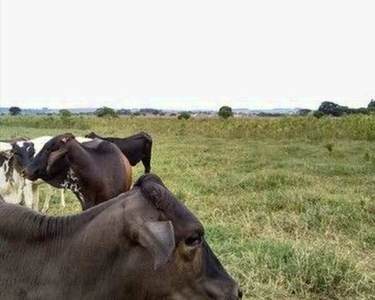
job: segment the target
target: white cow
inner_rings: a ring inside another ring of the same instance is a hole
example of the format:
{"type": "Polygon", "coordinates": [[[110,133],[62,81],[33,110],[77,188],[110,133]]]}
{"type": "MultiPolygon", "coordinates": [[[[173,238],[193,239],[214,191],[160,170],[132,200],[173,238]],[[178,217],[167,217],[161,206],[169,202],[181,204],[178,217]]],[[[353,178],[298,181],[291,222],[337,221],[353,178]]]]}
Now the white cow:
{"type": "MultiPolygon", "coordinates": [[[[20,173],[23,168],[18,163],[12,152],[12,144],[2,142],[0,145],[0,194],[4,199],[7,202],[15,204],[20,204],[22,201],[22,196],[23,194],[25,206],[38,210],[39,204],[39,186],[46,183],[40,180],[33,182],[23,178],[20,173]]],[[[16,144],[20,147],[24,147],[26,151],[34,144],[41,149],[40,145],[48,141],[52,137],[42,137],[29,141],[18,141],[16,144]]],[[[52,186],[48,185],[46,189],[46,197],[42,211],[47,211],[48,210],[51,197],[53,190],[52,186]]],[[[61,190],[61,206],[65,208],[65,201],[64,190],[61,190]]]]}
{"type": "MultiPolygon", "coordinates": [[[[20,203],[22,199],[23,190],[25,182],[24,178],[22,178],[19,172],[15,171],[15,167],[10,150],[5,150],[4,144],[6,143],[1,143],[0,147],[3,151],[0,152],[0,194],[4,199],[4,201],[11,203],[20,203]]],[[[28,207],[31,207],[31,203],[28,202],[27,204],[25,203],[28,207]]]]}
{"type": "MultiPolygon", "coordinates": [[[[12,145],[9,143],[0,142],[0,194],[6,202],[18,204],[22,202],[22,194],[24,197],[25,206],[38,210],[39,204],[39,185],[46,184],[43,180],[39,179],[35,181],[30,181],[22,177],[20,173],[24,166],[20,166],[12,153],[12,145]]],[[[34,153],[36,154],[43,148],[44,144],[50,140],[53,136],[43,136],[27,141],[20,141],[16,142],[18,147],[24,147],[27,152],[31,153],[31,159],[34,153]],[[35,152],[31,151],[35,148],[35,152]]],[[[47,184],[46,196],[42,210],[45,213],[49,208],[50,201],[53,191],[53,187],[47,184]]],[[[65,200],[64,189],[60,189],[61,193],[60,198],[60,206],[65,208],[65,200]]],[[[76,138],[82,142],[92,140],[87,138],[76,138]]]]}

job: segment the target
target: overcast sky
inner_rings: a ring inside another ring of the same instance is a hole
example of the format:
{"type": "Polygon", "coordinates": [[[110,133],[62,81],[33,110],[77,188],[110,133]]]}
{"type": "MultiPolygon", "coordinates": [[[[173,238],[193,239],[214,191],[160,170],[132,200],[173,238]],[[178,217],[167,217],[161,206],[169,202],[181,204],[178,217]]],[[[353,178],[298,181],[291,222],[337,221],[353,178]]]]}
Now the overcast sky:
{"type": "Polygon", "coordinates": [[[0,106],[43,107],[59,108],[108,106],[118,108],[146,107],[165,108],[201,108],[216,109],[226,103],[234,108],[317,107],[323,101],[328,100],[352,107],[366,106],[375,95],[375,1],[371,0],[267,0],[245,1],[193,0],[185,1],[173,0],[131,1],[99,0],[1,0],[1,69],[0,106]]]}

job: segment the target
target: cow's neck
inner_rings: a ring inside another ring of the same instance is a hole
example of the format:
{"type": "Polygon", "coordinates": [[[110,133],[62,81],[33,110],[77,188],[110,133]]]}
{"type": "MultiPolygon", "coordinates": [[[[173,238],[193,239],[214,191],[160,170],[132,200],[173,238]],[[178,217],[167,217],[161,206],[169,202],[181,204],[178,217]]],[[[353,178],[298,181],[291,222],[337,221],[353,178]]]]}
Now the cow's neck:
{"type": "Polygon", "coordinates": [[[61,186],[62,188],[69,189],[75,194],[80,201],[83,207],[86,200],[86,199],[83,186],[82,187],[82,183],[80,179],[76,174],[73,168],[69,168],[68,173],[67,171],[66,177],[61,186]]]}
{"type": "Polygon", "coordinates": [[[90,155],[87,150],[82,147],[82,145],[75,140],[72,140],[69,145],[68,151],[67,153],[67,157],[71,165],[72,165],[78,170],[82,168],[86,169],[88,167],[93,163],[91,158],[90,155]]]}
{"type": "Polygon", "coordinates": [[[81,203],[83,209],[89,207],[89,203],[87,203],[91,201],[89,194],[90,194],[89,187],[82,183],[91,182],[87,178],[92,173],[92,167],[95,163],[92,159],[90,155],[78,142],[74,140],[69,147],[67,154],[67,158],[69,162],[69,167],[63,187],[71,190],[77,196],[81,203]]]}

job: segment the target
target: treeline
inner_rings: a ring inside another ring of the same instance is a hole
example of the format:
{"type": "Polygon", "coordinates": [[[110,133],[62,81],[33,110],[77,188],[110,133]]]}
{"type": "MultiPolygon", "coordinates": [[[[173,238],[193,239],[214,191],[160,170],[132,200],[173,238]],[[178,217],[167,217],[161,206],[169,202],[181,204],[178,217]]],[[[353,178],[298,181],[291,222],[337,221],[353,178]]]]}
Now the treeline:
{"type": "MultiPolygon", "coordinates": [[[[87,115],[87,116],[94,115],[101,118],[103,117],[116,118],[122,115],[127,116],[146,116],[150,115],[157,116],[163,116],[167,115],[171,117],[176,117],[180,120],[187,120],[191,118],[191,116],[199,114],[208,115],[212,115],[212,112],[203,112],[181,111],[178,114],[169,112],[170,113],[163,112],[163,110],[150,108],[144,108],[137,111],[133,111],[129,109],[122,109],[116,110],[112,108],[104,106],[90,113],[79,113],[80,116],[87,115]]],[[[233,116],[233,112],[231,107],[227,106],[222,106],[216,114],[221,118],[226,119],[233,116]]],[[[60,109],[58,114],[64,122],[64,124],[69,124],[74,113],[67,109],[60,109]]],[[[14,116],[21,115],[22,111],[20,107],[9,107],[9,115],[14,116]]],[[[42,114],[45,115],[52,116],[56,114],[42,114]]]]}
{"type": "Polygon", "coordinates": [[[350,108],[347,106],[342,106],[338,104],[333,102],[327,101],[322,102],[317,111],[313,111],[308,109],[303,109],[299,110],[298,114],[302,116],[312,114],[316,117],[319,118],[326,115],[329,116],[333,116],[338,117],[346,115],[350,115],[361,114],[366,115],[375,113],[375,100],[372,99],[367,107],[355,108],[350,108]]]}

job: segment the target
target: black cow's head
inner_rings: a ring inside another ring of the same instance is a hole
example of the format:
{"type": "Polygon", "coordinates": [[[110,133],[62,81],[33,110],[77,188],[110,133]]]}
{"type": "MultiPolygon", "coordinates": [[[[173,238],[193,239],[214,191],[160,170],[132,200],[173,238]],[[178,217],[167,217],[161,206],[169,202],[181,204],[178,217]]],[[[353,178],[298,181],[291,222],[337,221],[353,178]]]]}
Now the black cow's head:
{"type": "Polygon", "coordinates": [[[23,171],[23,175],[28,179],[34,181],[39,178],[46,179],[53,177],[55,172],[58,172],[63,163],[63,159],[68,150],[69,142],[76,137],[68,132],[67,134],[59,135],[55,137],[48,141],[34,158],[31,163],[27,164],[23,171]]]}
{"type": "MultiPolygon", "coordinates": [[[[131,260],[135,266],[134,272],[141,274],[141,285],[144,289],[143,293],[153,299],[186,300],[190,299],[201,300],[237,300],[242,298],[242,293],[234,280],[226,271],[205,240],[204,228],[197,218],[166,188],[158,177],[152,174],[145,174],[136,182],[135,187],[139,187],[144,197],[158,213],[153,215],[145,209],[141,213],[129,212],[131,221],[129,222],[128,235],[138,242],[143,248],[147,249],[149,254],[133,252],[131,260]]],[[[139,295],[140,291],[131,292],[134,299],[150,299],[139,295]]],[[[134,203],[142,203],[139,198],[134,203]]]]}
{"type": "Polygon", "coordinates": [[[12,148],[11,152],[15,160],[15,167],[19,173],[20,172],[24,169],[25,165],[26,166],[31,162],[35,154],[35,150],[34,145],[32,142],[23,142],[22,146],[19,146],[16,142],[11,144],[12,148]]]}

